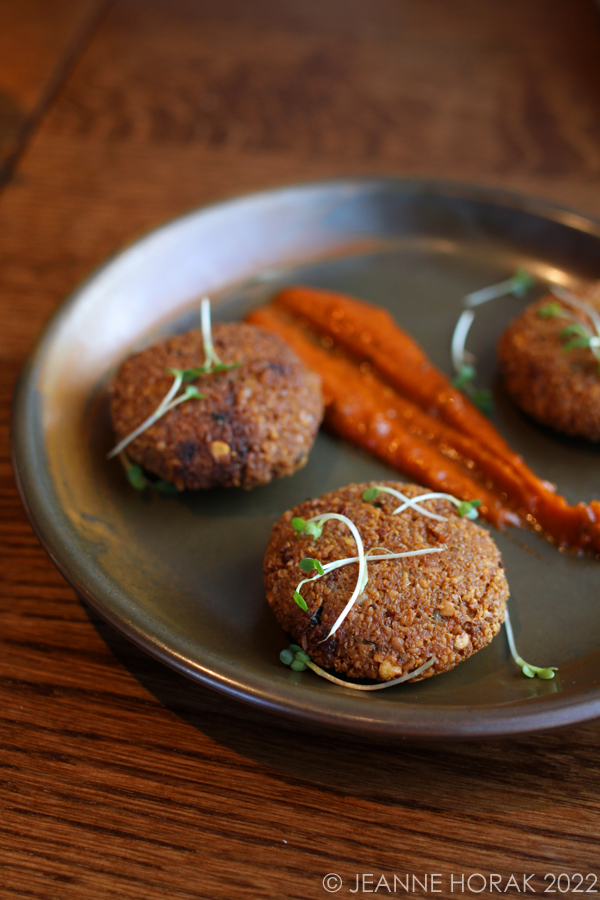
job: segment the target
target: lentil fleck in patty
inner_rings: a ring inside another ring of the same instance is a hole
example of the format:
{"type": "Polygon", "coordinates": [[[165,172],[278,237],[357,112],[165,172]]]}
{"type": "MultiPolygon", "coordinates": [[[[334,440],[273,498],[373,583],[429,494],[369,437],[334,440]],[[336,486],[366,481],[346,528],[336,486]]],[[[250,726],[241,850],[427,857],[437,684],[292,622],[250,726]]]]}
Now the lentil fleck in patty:
{"type": "MultiPolygon", "coordinates": [[[[503,621],[509,591],[499,551],[487,531],[466,518],[459,517],[454,506],[445,500],[425,501],[426,508],[448,518],[444,522],[429,518],[409,508],[401,514],[391,515],[400,502],[391,495],[380,492],[375,502],[362,501],[363,491],[376,483],[349,486],[303,503],[283,515],[273,529],[264,560],[264,576],[267,599],[279,623],[319,666],[353,677],[386,681],[414,670],[434,656],[436,662],[419,677],[424,678],[447,671],[489,643],[498,632],[503,621]],[[327,512],[338,512],[354,521],[366,550],[379,545],[394,553],[444,545],[447,550],[425,556],[368,563],[369,584],[335,634],[323,641],[352,594],[357,580],[358,562],[340,568],[301,588],[309,611],[302,611],[293,599],[294,590],[304,575],[298,564],[304,557],[314,557],[324,563],[358,555],[354,540],[346,524],[332,519],[324,524],[321,537],[315,541],[305,536],[297,537],[290,523],[296,515],[305,519],[327,512]]],[[[427,492],[425,488],[393,482],[379,482],[413,497],[427,492]]]]}
{"type": "MultiPolygon", "coordinates": [[[[212,328],[213,345],[223,363],[240,363],[239,367],[198,377],[194,383],[206,399],[189,399],[171,410],[126,447],[129,457],[150,472],[184,490],[221,486],[250,488],[294,472],[305,464],[323,415],[323,401],[318,376],[308,370],[292,350],[278,337],[252,325],[241,323],[215,323],[212,328]]],[[[173,376],[167,372],[168,368],[196,368],[204,363],[202,335],[199,329],[158,343],[127,359],[120,367],[110,387],[110,408],[114,428],[119,441],[127,436],[155,410],[173,383],[173,376]]]]}
{"type": "MultiPolygon", "coordinates": [[[[598,360],[588,348],[574,348],[565,353],[560,333],[570,321],[562,317],[543,318],[538,314],[541,307],[557,300],[553,295],[548,295],[525,309],[508,327],[501,337],[498,346],[499,361],[507,391],[517,406],[541,424],[568,435],[600,442],[600,377],[598,360]]],[[[596,286],[577,293],[584,302],[600,311],[600,288],[596,286]]],[[[586,318],[578,310],[572,309],[576,319],[582,321],[586,318]]]]}

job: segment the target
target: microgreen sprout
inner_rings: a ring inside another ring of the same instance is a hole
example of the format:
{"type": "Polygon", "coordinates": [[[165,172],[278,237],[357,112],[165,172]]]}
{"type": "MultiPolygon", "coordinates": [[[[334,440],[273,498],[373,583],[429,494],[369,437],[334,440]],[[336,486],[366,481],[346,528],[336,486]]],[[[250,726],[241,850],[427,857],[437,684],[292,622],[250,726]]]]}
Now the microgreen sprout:
{"type": "MultiPolygon", "coordinates": [[[[306,602],[297,589],[293,594],[293,598],[296,603],[303,611],[308,612],[308,607],[306,602]]],[[[307,580],[301,582],[299,586],[300,587],[307,580]]]]}
{"type": "Polygon", "coordinates": [[[128,445],[169,411],[181,403],[193,399],[205,399],[205,395],[200,393],[197,387],[188,383],[202,376],[239,367],[240,362],[229,364],[223,363],[216,353],[212,340],[210,306],[210,300],[206,297],[201,301],[201,326],[204,355],[204,362],[202,366],[187,369],[167,368],[166,371],[173,376],[174,380],[169,390],[152,414],[133,431],[114,447],[107,456],[109,460],[122,452],[128,445]],[[177,396],[180,389],[185,384],[183,394],[177,396]]]}
{"type": "Polygon", "coordinates": [[[392,514],[400,514],[410,507],[424,515],[445,522],[445,517],[431,512],[420,505],[423,501],[433,499],[445,499],[457,506],[458,516],[465,517],[473,520],[478,518],[477,510],[481,505],[482,501],[477,499],[466,501],[461,501],[449,494],[436,492],[419,495],[413,498],[409,498],[401,492],[383,485],[378,485],[367,489],[363,492],[362,499],[367,502],[374,500],[380,491],[395,496],[403,501],[402,505],[396,508],[392,514]]]}
{"type": "Polygon", "coordinates": [[[322,565],[320,561],[316,559],[310,558],[305,558],[299,564],[302,571],[308,573],[315,570],[321,575],[325,573],[322,565]]]}
{"type": "Polygon", "coordinates": [[[125,470],[129,483],[135,490],[142,491],[148,488],[166,495],[174,495],[178,494],[178,489],[174,485],[164,479],[154,480],[147,478],[142,467],[138,464],[133,463],[124,451],[120,451],[119,458],[125,470]]]}
{"type": "MultiPolygon", "coordinates": [[[[362,580],[358,581],[353,595],[328,635],[325,640],[332,636],[346,617],[355,601],[363,592],[368,582],[368,573],[367,564],[372,562],[421,556],[429,554],[442,552],[446,550],[446,545],[434,548],[426,548],[398,553],[391,552],[386,548],[377,546],[372,548],[364,554],[365,567],[362,580]],[[376,551],[378,555],[373,555],[376,551]]],[[[357,556],[333,561],[329,563],[320,564],[323,571],[321,573],[316,565],[310,571],[317,570],[317,575],[301,580],[294,591],[293,599],[302,610],[309,611],[306,602],[299,592],[305,584],[313,582],[335,570],[344,566],[361,562],[361,556],[357,556]]],[[[303,571],[308,571],[301,566],[303,561],[299,564],[303,571]]],[[[311,563],[317,563],[317,560],[310,560],[311,563]]]]}
{"type": "MultiPolygon", "coordinates": [[[[590,342],[594,339],[587,327],[581,323],[574,323],[561,330],[559,337],[566,342],[563,346],[563,352],[568,352],[573,349],[579,347],[590,347],[590,342]]],[[[596,339],[600,342],[600,338],[596,339]]]]}
{"type": "Polygon", "coordinates": [[[557,667],[539,667],[526,662],[518,653],[516,647],[508,609],[506,609],[504,624],[510,651],[513,658],[516,663],[521,669],[524,675],[530,678],[538,677],[544,680],[548,680],[554,678],[554,673],[558,671],[557,667]]]}
{"type": "Polygon", "coordinates": [[[596,332],[600,337],[600,313],[592,306],[587,304],[574,294],[558,285],[554,285],[550,292],[564,303],[578,309],[586,315],[592,323],[596,332]]]}
{"type": "Polygon", "coordinates": [[[377,485],[367,489],[363,492],[362,499],[367,502],[374,500],[377,496],[379,492],[387,493],[402,501],[403,505],[396,508],[392,514],[397,514],[410,507],[424,516],[442,521],[446,518],[430,511],[423,507],[418,502],[420,498],[410,498],[398,490],[382,485],[377,485]]]}
{"type": "MultiPolygon", "coordinates": [[[[382,546],[375,546],[365,552],[361,537],[354,523],[346,516],[334,513],[325,513],[306,520],[301,517],[294,517],[290,523],[299,538],[302,534],[317,540],[321,537],[323,526],[328,520],[337,520],[345,523],[353,535],[359,556],[337,560],[324,564],[314,557],[303,558],[299,564],[300,570],[311,576],[300,581],[293,594],[293,599],[303,611],[308,612],[308,606],[300,592],[303,586],[316,580],[345,565],[359,563],[356,586],[350,598],[329,632],[323,641],[327,640],[335,633],[367,586],[368,580],[368,564],[379,561],[421,556],[426,554],[443,552],[447,549],[445,545],[395,553],[382,546]]],[[[427,517],[446,522],[445,517],[431,512],[421,505],[422,501],[439,498],[448,500],[457,507],[458,515],[473,519],[478,517],[477,509],[481,504],[480,500],[461,501],[451,495],[443,493],[427,493],[411,499],[397,490],[381,484],[365,489],[361,498],[366,502],[374,501],[380,492],[389,493],[403,502],[392,513],[398,515],[409,507],[427,517]]]]}
{"type": "Polygon", "coordinates": [[[518,298],[524,297],[535,284],[535,278],[523,268],[519,268],[512,279],[512,287],[509,293],[518,298]]]}
{"type": "Polygon", "coordinates": [[[478,509],[481,505],[482,501],[478,499],[460,502],[457,508],[459,516],[474,520],[478,519],[478,509]]]}
{"type": "Polygon", "coordinates": [[[182,379],[181,375],[175,375],[173,384],[170,389],[154,412],[139,426],[114,447],[106,457],[110,459],[117,455],[142,433],[150,427],[163,416],[168,412],[183,402],[192,399],[204,399],[205,395],[201,394],[195,386],[191,385],[186,386],[183,395],[175,396],[182,383],[182,379]]]}
{"type": "Polygon", "coordinates": [[[307,653],[295,644],[291,644],[288,648],[280,652],[280,661],[295,671],[304,671],[307,667],[321,677],[344,688],[361,691],[370,691],[384,689],[413,679],[424,672],[434,664],[435,658],[430,659],[416,669],[400,677],[372,685],[361,685],[345,681],[332,675],[324,670],[312,661],[307,653]]]}
{"type": "Polygon", "coordinates": [[[313,520],[306,521],[299,517],[293,518],[291,523],[292,527],[297,533],[297,538],[304,534],[304,535],[309,536],[316,540],[321,536],[322,530],[322,524],[313,520]]]}
{"type": "Polygon", "coordinates": [[[148,485],[148,480],[144,474],[142,467],[138,464],[132,464],[127,467],[126,472],[129,483],[135,489],[139,491],[145,490],[148,485]]]}
{"type": "MultiPolygon", "coordinates": [[[[357,582],[353,593],[328,634],[323,640],[328,640],[337,630],[346,617],[358,597],[364,590],[368,580],[368,574],[364,548],[360,534],[353,521],[344,515],[333,513],[324,513],[306,521],[300,518],[292,519],[292,527],[300,533],[309,534],[308,527],[313,523],[320,525],[318,535],[310,534],[315,540],[320,537],[323,525],[328,521],[333,520],[340,521],[346,525],[351,532],[356,544],[358,552],[358,561],[359,565],[357,582]]],[[[312,578],[303,580],[298,586],[294,594],[294,600],[301,605],[296,597],[296,593],[302,599],[299,593],[301,586],[308,581],[312,581],[321,576],[320,572],[312,578]]],[[[323,568],[325,574],[326,567],[323,568]]]]}
{"type": "Polygon", "coordinates": [[[520,267],[512,277],[499,283],[488,286],[466,295],[464,299],[464,305],[469,308],[472,308],[483,304],[491,300],[506,296],[511,294],[516,297],[524,297],[528,291],[532,288],[535,283],[533,276],[524,269],[520,267]]]}
{"type": "Polygon", "coordinates": [[[559,337],[563,342],[563,352],[567,353],[576,348],[585,348],[590,350],[599,362],[598,370],[600,374],[600,315],[594,307],[587,304],[570,292],[556,285],[551,291],[559,300],[583,313],[591,323],[592,327],[576,318],[567,310],[558,303],[553,303],[539,309],[537,315],[541,315],[544,309],[559,307],[560,312],[553,312],[552,316],[560,316],[567,319],[571,319],[571,323],[559,332],[559,337]]]}
{"type": "Polygon", "coordinates": [[[473,354],[466,350],[466,339],[475,317],[474,308],[491,300],[511,294],[517,297],[523,297],[534,284],[534,278],[523,269],[519,269],[512,277],[504,281],[481,289],[465,296],[463,301],[464,309],[458,320],[453,333],[451,348],[452,362],[456,375],[452,382],[453,386],[464,393],[483,414],[489,416],[494,412],[491,391],[475,389],[474,382],[476,377],[475,358],[473,354]]]}
{"type": "Polygon", "coordinates": [[[494,414],[494,405],[491,391],[484,389],[481,390],[474,390],[469,394],[469,398],[473,404],[477,407],[482,414],[489,418],[494,414]]]}
{"type": "Polygon", "coordinates": [[[363,492],[362,497],[363,501],[370,502],[376,499],[378,495],[379,491],[379,487],[370,487],[363,492]]]}
{"type": "Polygon", "coordinates": [[[210,305],[210,300],[206,297],[201,300],[201,327],[203,343],[204,357],[204,362],[202,366],[194,368],[180,370],[176,369],[167,369],[173,374],[181,374],[183,382],[187,382],[192,381],[203,375],[211,374],[236,368],[240,366],[241,362],[229,363],[223,363],[218,356],[214,348],[212,340],[210,305]]]}
{"type": "Polygon", "coordinates": [[[288,649],[281,651],[280,656],[280,661],[289,666],[295,671],[304,671],[307,667],[310,661],[310,658],[306,652],[302,650],[302,648],[295,644],[291,644],[288,649]]]}
{"type": "Polygon", "coordinates": [[[544,305],[538,309],[537,314],[539,318],[547,318],[566,317],[565,311],[561,304],[555,301],[544,305]]]}
{"type": "Polygon", "coordinates": [[[458,370],[458,373],[452,382],[453,386],[462,391],[469,387],[474,380],[476,375],[476,370],[474,366],[468,363],[463,363],[458,370]]]}

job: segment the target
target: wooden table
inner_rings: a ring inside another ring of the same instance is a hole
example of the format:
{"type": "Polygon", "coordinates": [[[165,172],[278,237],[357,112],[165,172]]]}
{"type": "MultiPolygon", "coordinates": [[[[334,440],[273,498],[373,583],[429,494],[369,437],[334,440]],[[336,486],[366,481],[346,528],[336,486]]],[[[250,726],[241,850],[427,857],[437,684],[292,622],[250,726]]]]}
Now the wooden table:
{"type": "Polygon", "coordinates": [[[86,610],[45,557],[22,511],[11,475],[8,444],[10,398],[15,378],[40,328],[62,299],[104,258],[146,231],[183,211],[238,192],[331,175],[365,173],[422,174],[517,189],[600,215],[600,32],[597,8],[588,0],[239,0],[4,0],[0,6],[0,207],[2,592],[0,610],[0,898],[209,898],[321,898],[325,874],[338,873],[346,882],[337,896],[349,897],[358,872],[368,875],[357,894],[374,892],[380,877],[443,875],[418,896],[461,894],[460,875],[499,873],[503,881],[535,872],[528,892],[545,890],[544,873],[598,872],[600,722],[565,732],[482,744],[377,746],[362,740],[306,732],[194,685],[141,653],[86,610]]]}

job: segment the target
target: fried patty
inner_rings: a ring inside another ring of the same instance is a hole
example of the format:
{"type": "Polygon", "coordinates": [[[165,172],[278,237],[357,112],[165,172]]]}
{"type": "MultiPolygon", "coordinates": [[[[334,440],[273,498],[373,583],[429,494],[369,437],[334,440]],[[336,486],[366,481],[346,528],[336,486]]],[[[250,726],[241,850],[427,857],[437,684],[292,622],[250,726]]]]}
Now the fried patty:
{"type": "MultiPolygon", "coordinates": [[[[152,473],[182,489],[208,488],[217,486],[250,488],[293,473],[305,464],[323,415],[323,401],[318,376],[308,370],[296,355],[280,338],[255,326],[242,323],[215,323],[212,330],[214,348],[223,363],[241,363],[237,368],[201,376],[193,383],[206,399],[190,399],[172,409],[131,443],[126,451],[130,458],[152,473]]],[[[152,414],[174,383],[168,368],[196,368],[204,363],[202,335],[198,329],[158,343],[131,357],[122,364],[110,387],[110,408],[114,429],[120,441],[152,414]]]]}
{"type": "MultiPolygon", "coordinates": [[[[374,484],[351,485],[305,502],[283,515],[274,526],[264,560],[264,576],[267,599],[279,623],[319,666],[353,677],[386,681],[412,671],[433,657],[436,662],[419,677],[424,678],[449,670],[489,643],[498,632],[503,621],[509,591],[499,551],[488,532],[471,521],[457,515],[455,507],[445,500],[424,501],[426,508],[447,518],[443,521],[433,520],[409,508],[401,514],[391,515],[400,502],[396,498],[381,491],[374,502],[362,501],[362,493],[374,484]],[[305,613],[292,598],[300,579],[308,577],[298,566],[303,557],[316,558],[325,563],[357,555],[355,542],[346,524],[335,520],[326,521],[320,538],[298,537],[290,524],[294,517],[308,518],[327,512],[337,512],[353,520],[361,536],[365,550],[381,546],[392,552],[446,546],[443,552],[417,557],[368,563],[369,580],[365,590],[335,634],[326,640],[328,633],[352,594],[357,581],[358,563],[348,564],[302,587],[301,593],[309,609],[305,613]]],[[[393,482],[379,482],[412,497],[429,492],[425,488],[393,482]]]]}
{"type": "MultiPolygon", "coordinates": [[[[571,321],[561,316],[546,318],[539,315],[540,308],[557,300],[553,295],[548,295],[525,309],[509,326],[499,340],[498,355],[507,391],[517,406],[541,424],[568,435],[600,442],[600,377],[598,360],[589,348],[574,348],[567,352],[563,351],[564,341],[559,334],[571,321]]],[[[586,292],[577,292],[584,302],[600,311],[600,291],[597,287],[586,292]]],[[[574,308],[573,313],[578,320],[585,321],[585,316],[574,308]]]]}

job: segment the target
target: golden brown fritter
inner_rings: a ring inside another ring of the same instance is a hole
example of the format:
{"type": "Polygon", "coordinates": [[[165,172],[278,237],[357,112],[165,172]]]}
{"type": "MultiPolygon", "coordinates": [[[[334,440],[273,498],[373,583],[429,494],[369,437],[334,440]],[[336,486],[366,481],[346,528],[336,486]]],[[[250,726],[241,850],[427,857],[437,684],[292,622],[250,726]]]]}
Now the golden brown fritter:
{"type": "MultiPolygon", "coordinates": [[[[355,678],[387,680],[406,674],[434,657],[436,662],[420,677],[424,678],[449,670],[489,643],[498,632],[504,619],[508,587],[499,551],[487,531],[466,518],[459,517],[454,506],[445,500],[425,501],[426,509],[448,518],[443,523],[409,509],[399,515],[391,515],[400,501],[381,491],[375,501],[363,502],[361,494],[375,483],[352,485],[306,502],[284,514],[273,529],[263,565],[267,600],[282,627],[299,643],[317,664],[355,678]],[[368,563],[369,579],[367,587],[333,637],[324,641],[355,588],[359,563],[346,565],[303,587],[301,592],[308,606],[306,613],[293,601],[293,592],[304,575],[298,564],[304,557],[317,558],[323,563],[357,555],[355,542],[347,525],[338,521],[326,521],[320,539],[297,536],[290,523],[293,517],[311,518],[325,512],[338,512],[354,521],[366,550],[379,545],[394,553],[445,545],[446,551],[425,556],[368,563]]],[[[412,497],[428,492],[425,488],[393,482],[379,482],[412,497]]]]}
{"type": "MultiPolygon", "coordinates": [[[[308,370],[295,354],[280,338],[252,325],[215,323],[211,331],[216,352],[224,363],[240,363],[238,368],[201,376],[193,383],[206,399],[190,399],[172,409],[131,443],[126,451],[130,458],[151,472],[183,489],[238,486],[250,488],[294,472],[305,464],[323,415],[323,401],[318,377],[308,370]]],[[[197,330],[160,342],[131,357],[122,364],[110,387],[110,407],[114,428],[119,440],[128,435],[155,410],[173,383],[173,376],[167,372],[168,368],[196,368],[204,363],[202,334],[197,330]]]]}
{"type": "MultiPolygon", "coordinates": [[[[600,442],[600,377],[598,361],[590,349],[580,347],[563,352],[564,341],[559,334],[571,322],[563,317],[546,318],[539,315],[539,310],[550,302],[557,303],[556,298],[550,295],[529,306],[511,323],[500,339],[498,347],[499,360],[507,390],[516,405],[540,423],[571,436],[600,442]]],[[[577,293],[584,302],[600,311],[600,292],[597,288],[577,293]]],[[[585,316],[577,310],[572,311],[578,319],[585,321],[585,316]]]]}

